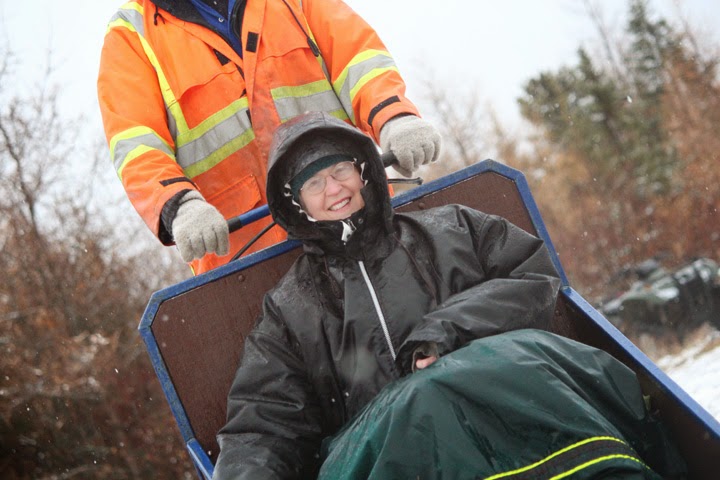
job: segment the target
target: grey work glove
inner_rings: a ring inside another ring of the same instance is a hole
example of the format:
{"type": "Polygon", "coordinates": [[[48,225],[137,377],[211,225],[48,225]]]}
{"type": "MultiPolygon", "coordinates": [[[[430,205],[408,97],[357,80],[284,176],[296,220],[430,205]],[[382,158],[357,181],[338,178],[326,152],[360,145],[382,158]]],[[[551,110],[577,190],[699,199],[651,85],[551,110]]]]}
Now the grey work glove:
{"type": "Polygon", "coordinates": [[[172,234],[181,256],[186,263],[194,259],[201,258],[207,253],[214,252],[219,256],[226,255],[229,250],[229,232],[227,222],[220,212],[213,206],[206,202],[202,195],[197,190],[191,190],[181,197],[177,213],[172,223],[172,234]]]}
{"type": "Polygon", "coordinates": [[[383,126],[380,133],[380,146],[383,152],[392,151],[399,162],[392,167],[401,174],[408,177],[421,166],[436,161],[440,153],[441,137],[437,129],[428,122],[414,115],[408,115],[392,119],[383,126]]]}

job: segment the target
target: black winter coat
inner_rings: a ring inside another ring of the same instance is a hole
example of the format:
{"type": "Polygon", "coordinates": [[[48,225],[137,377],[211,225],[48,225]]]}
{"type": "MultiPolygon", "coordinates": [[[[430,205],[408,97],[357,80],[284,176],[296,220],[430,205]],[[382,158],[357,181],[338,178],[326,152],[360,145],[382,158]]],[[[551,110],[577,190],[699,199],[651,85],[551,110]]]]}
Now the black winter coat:
{"type": "Polygon", "coordinates": [[[339,222],[307,222],[297,208],[289,206],[283,189],[289,175],[304,167],[302,160],[288,160],[287,149],[296,144],[303,130],[293,132],[294,124],[290,121],[274,150],[274,163],[269,175],[268,194],[273,215],[292,237],[304,239],[306,251],[272,291],[266,295],[258,325],[246,339],[243,357],[228,398],[228,422],[218,436],[221,449],[214,478],[310,478],[318,471],[320,442],[340,429],[387,384],[411,372],[413,351],[429,343],[437,345],[440,355],[454,351],[474,339],[521,328],[548,329],[552,317],[560,281],[543,241],[502,219],[457,205],[404,214],[391,213],[385,175],[372,141],[358,156],[364,156],[363,177],[369,180],[363,192],[367,207],[349,219],[357,229],[347,244],[338,241],[339,222]]]}

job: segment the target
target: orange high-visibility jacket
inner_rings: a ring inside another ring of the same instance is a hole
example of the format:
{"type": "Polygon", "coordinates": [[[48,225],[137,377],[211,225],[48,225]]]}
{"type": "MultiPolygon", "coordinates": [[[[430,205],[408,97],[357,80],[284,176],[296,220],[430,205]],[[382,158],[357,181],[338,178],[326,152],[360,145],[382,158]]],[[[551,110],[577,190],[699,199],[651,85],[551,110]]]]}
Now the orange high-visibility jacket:
{"type": "MultiPolygon", "coordinates": [[[[133,206],[165,245],[173,244],[160,216],[168,200],[188,189],[196,189],[228,219],[265,204],[266,160],[273,132],[280,123],[307,111],[324,111],[353,123],[377,140],[384,124],[397,114],[418,114],[416,107],[404,96],[405,86],[393,60],[373,29],[340,0],[248,0],[242,24],[242,58],[218,35],[208,28],[180,19],[147,0],[135,0],[124,4],[110,21],[103,45],[98,82],[99,101],[112,161],[133,206]]],[[[230,254],[221,258],[212,253],[191,263],[196,275],[224,263],[269,222],[269,218],[245,227],[230,235],[230,254]]],[[[262,237],[248,253],[284,240],[286,233],[276,226],[262,237]]]]}

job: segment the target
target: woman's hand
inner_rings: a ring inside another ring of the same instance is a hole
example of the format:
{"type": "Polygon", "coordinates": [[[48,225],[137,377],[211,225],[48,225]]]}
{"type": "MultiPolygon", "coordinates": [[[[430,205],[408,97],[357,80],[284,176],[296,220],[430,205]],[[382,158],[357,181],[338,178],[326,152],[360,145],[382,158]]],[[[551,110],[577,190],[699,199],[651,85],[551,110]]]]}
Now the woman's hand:
{"type": "Polygon", "coordinates": [[[428,367],[429,366],[437,360],[439,358],[436,356],[428,356],[430,357],[421,358],[416,360],[415,365],[415,369],[417,370],[421,370],[428,367]]]}

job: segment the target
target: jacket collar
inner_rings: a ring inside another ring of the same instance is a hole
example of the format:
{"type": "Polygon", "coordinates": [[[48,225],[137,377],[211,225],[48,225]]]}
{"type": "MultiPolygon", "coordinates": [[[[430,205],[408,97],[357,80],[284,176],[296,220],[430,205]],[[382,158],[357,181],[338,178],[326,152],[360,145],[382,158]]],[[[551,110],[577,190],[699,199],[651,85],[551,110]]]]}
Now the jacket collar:
{"type": "Polygon", "coordinates": [[[202,17],[202,16],[192,4],[189,0],[150,0],[157,7],[166,11],[181,20],[209,27],[209,26],[202,17]]]}
{"type": "Polygon", "coordinates": [[[233,5],[233,13],[229,15],[227,12],[222,13],[227,26],[232,22],[237,23],[233,28],[233,33],[222,29],[221,24],[205,17],[196,6],[199,3],[208,4],[200,0],[151,0],[154,4],[156,8],[160,8],[182,21],[198,25],[206,28],[214,32],[230,45],[235,52],[241,57],[243,56],[242,47],[239,37],[245,10],[246,0],[237,0],[233,5]]]}
{"type": "Polygon", "coordinates": [[[388,223],[380,220],[382,216],[377,209],[373,209],[371,203],[370,208],[366,207],[352,215],[349,219],[339,221],[317,222],[316,227],[322,232],[318,238],[303,240],[304,249],[308,254],[323,255],[343,256],[356,260],[368,261],[378,258],[386,258],[394,248],[393,232],[388,227],[388,223]],[[354,231],[347,242],[339,241],[343,230],[348,223],[353,227],[354,231]]]}

